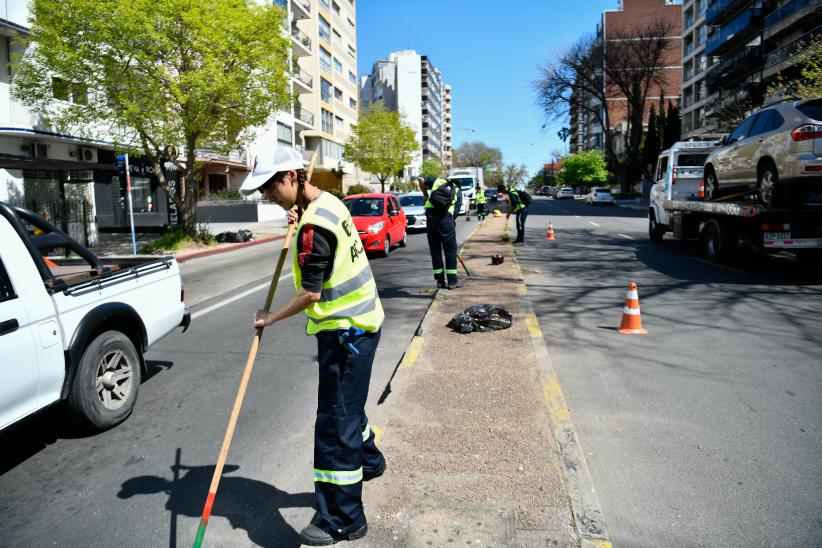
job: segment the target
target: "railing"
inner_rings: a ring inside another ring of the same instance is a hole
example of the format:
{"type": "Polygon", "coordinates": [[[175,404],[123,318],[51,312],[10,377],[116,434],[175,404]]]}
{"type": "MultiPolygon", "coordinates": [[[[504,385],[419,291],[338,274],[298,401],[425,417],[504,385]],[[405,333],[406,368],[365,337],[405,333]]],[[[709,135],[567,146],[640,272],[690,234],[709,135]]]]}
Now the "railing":
{"type": "Polygon", "coordinates": [[[291,32],[292,36],[307,48],[311,50],[311,39],[296,27],[292,25],[291,32]]]}
{"type": "Polygon", "coordinates": [[[302,0],[294,0],[294,2],[300,6],[306,12],[311,14],[311,10],[310,3],[306,2],[302,0]]]}
{"type": "Polygon", "coordinates": [[[768,53],[765,59],[764,67],[767,68],[784,61],[793,56],[808,48],[813,40],[822,36],[822,24],[811,31],[780,48],[772,52],[768,53]]]}
{"type": "Polygon", "coordinates": [[[305,84],[307,87],[311,88],[313,84],[313,77],[303,69],[294,64],[292,72],[295,77],[301,82],[305,84]]]}
{"type": "Polygon", "coordinates": [[[762,51],[761,46],[745,47],[738,53],[728,58],[722,60],[713,67],[706,77],[705,81],[708,87],[712,90],[725,87],[734,81],[734,77],[747,73],[751,68],[760,66],[762,61],[762,51]]]}
{"type": "Polygon", "coordinates": [[[294,116],[299,120],[310,126],[314,126],[314,114],[307,112],[300,107],[294,107],[294,116]]]}
{"type": "Polygon", "coordinates": [[[194,153],[198,159],[243,164],[247,164],[247,156],[245,151],[231,151],[227,153],[209,148],[197,148],[194,153]]]}
{"type": "Polygon", "coordinates": [[[822,0],[792,0],[766,16],[765,21],[765,27],[767,28],[774,25],[805,7],[812,7],[818,8],[822,7],[822,0]]]}
{"type": "Polygon", "coordinates": [[[748,36],[749,32],[742,32],[748,30],[753,30],[761,26],[761,18],[762,12],[761,8],[752,8],[744,11],[732,21],[721,27],[721,30],[715,35],[708,39],[705,51],[706,55],[714,55],[716,51],[727,43],[734,42],[748,36]]]}
{"type": "Polygon", "coordinates": [[[742,0],[714,0],[708,7],[705,13],[705,24],[717,24],[726,18],[725,15],[733,10],[731,9],[742,4],[742,0]]]}

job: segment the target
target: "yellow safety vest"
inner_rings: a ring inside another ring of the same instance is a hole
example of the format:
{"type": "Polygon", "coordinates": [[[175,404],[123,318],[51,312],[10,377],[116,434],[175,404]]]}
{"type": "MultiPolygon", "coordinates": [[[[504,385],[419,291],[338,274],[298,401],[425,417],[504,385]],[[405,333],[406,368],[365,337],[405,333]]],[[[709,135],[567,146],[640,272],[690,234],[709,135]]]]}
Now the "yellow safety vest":
{"type": "MultiPolygon", "coordinates": [[[[454,213],[455,206],[458,200],[458,185],[455,185],[454,191],[454,195],[452,199],[451,205],[448,210],[448,211],[453,217],[454,213]]],[[[431,188],[428,192],[429,196],[434,191],[444,184],[448,183],[446,179],[437,178],[431,188]]],[[[425,209],[429,209],[434,207],[430,200],[426,200],[424,207],[425,209]]]]}
{"type": "Polygon", "coordinates": [[[514,209],[515,212],[519,211],[525,207],[519,194],[515,189],[509,189],[509,202],[513,204],[513,200],[511,200],[511,196],[515,196],[517,203],[514,209]]]}
{"type": "Polygon", "coordinates": [[[480,205],[481,204],[485,204],[486,202],[486,198],[484,193],[485,192],[481,190],[477,192],[476,197],[476,204],[480,205]]]}
{"type": "MultiPolygon", "coordinates": [[[[304,225],[309,224],[327,229],[335,235],[337,243],[331,277],[323,283],[320,300],[304,310],[308,318],[306,333],[312,335],[321,331],[343,329],[354,327],[370,332],[378,331],[383,321],[384,314],[367,257],[358,233],[348,210],[342,202],[329,193],[323,192],[319,197],[310,203],[303,214],[296,231],[298,235],[304,225]]],[[[301,289],[301,272],[298,262],[298,252],[293,252],[293,277],[296,290],[301,289]]]]}

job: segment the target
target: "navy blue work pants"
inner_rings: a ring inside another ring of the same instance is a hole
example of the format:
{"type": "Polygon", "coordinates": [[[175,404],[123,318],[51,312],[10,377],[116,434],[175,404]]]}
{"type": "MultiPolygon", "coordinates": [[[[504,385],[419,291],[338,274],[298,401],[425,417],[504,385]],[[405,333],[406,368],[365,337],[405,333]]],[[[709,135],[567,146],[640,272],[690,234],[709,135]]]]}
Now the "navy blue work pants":
{"type": "Polygon", "coordinates": [[[525,227],[525,223],[527,218],[528,212],[528,207],[524,207],[515,213],[516,226],[517,232],[517,236],[515,241],[520,242],[524,242],[525,227]]]}
{"type": "Polygon", "coordinates": [[[453,216],[447,212],[443,213],[435,212],[430,208],[426,210],[427,230],[427,236],[435,280],[444,280],[444,275],[447,274],[447,280],[453,283],[457,280],[457,247],[455,223],[453,216]]]}
{"type": "Polygon", "coordinates": [[[372,366],[381,331],[360,335],[352,342],[360,354],[353,354],[339,341],[338,331],[317,332],[319,372],[318,406],[315,426],[314,477],[316,508],[325,523],[321,526],[329,532],[346,533],[359,529],[366,521],[362,504],[362,473],[373,473],[385,464],[384,458],[375,445],[375,434],[370,430],[364,408],[368,394],[372,366]]]}

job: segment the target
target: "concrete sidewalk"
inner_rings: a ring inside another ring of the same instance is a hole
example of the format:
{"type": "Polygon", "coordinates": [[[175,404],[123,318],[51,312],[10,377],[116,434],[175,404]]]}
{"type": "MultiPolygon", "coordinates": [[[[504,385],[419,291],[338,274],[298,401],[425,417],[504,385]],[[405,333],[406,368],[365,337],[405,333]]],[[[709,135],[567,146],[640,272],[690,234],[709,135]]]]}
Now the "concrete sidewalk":
{"type": "Polygon", "coordinates": [[[370,419],[388,463],[386,474],[364,485],[364,500],[369,526],[368,536],[351,545],[381,547],[396,546],[411,547],[460,545],[481,546],[611,546],[585,463],[518,265],[512,245],[502,239],[510,233],[505,217],[489,217],[474,233],[460,254],[473,274],[461,290],[439,291],[398,367],[386,399],[370,419]],[[504,304],[515,318],[511,329],[485,333],[457,334],[445,326],[452,316],[470,305],[482,303],[504,304]],[[491,254],[503,253],[506,262],[497,266],[489,264],[491,254]]]}
{"type": "MultiPolygon", "coordinates": [[[[209,247],[205,246],[195,249],[188,249],[175,252],[155,254],[159,256],[165,256],[172,255],[180,262],[259,244],[283,238],[288,230],[285,221],[269,221],[250,223],[207,223],[209,231],[215,236],[222,232],[234,232],[244,229],[250,230],[254,235],[254,241],[242,243],[222,243],[209,247]]],[[[115,257],[132,256],[132,242],[130,233],[99,233],[99,244],[89,249],[99,257],[115,257]]],[[[144,246],[160,237],[161,233],[137,233],[136,238],[137,256],[145,256],[141,251],[144,246]]]]}

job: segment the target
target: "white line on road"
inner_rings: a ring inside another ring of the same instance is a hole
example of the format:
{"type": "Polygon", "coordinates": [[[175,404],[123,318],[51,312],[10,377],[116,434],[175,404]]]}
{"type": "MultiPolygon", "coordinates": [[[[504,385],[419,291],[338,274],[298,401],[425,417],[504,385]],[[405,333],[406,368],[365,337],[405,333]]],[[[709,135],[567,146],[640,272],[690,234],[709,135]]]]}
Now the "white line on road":
{"type": "MultiPolygon", "coordinates": [[[[253,287],[245,291],[208,307],[191,315],[192,320],[225,306],[270,286],[270,282],[267,282],[253,287]]],[[[278,283],[289,278],[293,275],[289,273],[280,277],[278,283]]]]}
{"type": "Polygon", "coordinates": [[[577,215],[574,215],[575,218],[580,219],[581,219],[581,217],[577,215]]]}
{"type": "Polygon", "coordinates": [[[633,238],[627,235],[619,233],[618,235],[621,237],[631,240],[633,239],[633,238]]]}
{"type": "Polygon", "coordinates": [[[745,271],[726,266],[711,262],[707,260],[699,258],[691,257],[691,259],[696,261],[710,265],[719,268],[733,272],[739,274],[748,276],[750,273],[745,271]]]}
{"type": "Polygon", "coordinates": [[[590,221],[589,220],[589,224],[590,224],[594,226],[599,227],[600,225],[594,222],[590,221]]]}

